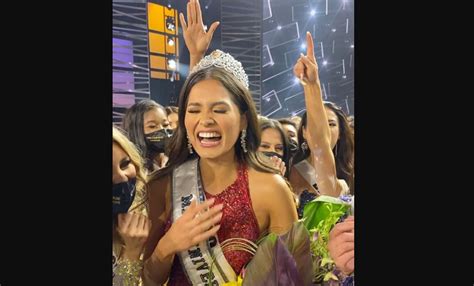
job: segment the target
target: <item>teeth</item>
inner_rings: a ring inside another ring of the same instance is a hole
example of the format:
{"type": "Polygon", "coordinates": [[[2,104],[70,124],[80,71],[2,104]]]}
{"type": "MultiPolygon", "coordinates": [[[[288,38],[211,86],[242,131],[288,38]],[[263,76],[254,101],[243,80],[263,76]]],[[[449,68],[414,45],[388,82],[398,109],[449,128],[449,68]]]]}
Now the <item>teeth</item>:
{"type": "Polygon", "coordinates": [[[207,138],[220,137],[221,135],[219,133],[215,132],[199,132],[199,134],[198,135],[203,138],[207,138]]]}

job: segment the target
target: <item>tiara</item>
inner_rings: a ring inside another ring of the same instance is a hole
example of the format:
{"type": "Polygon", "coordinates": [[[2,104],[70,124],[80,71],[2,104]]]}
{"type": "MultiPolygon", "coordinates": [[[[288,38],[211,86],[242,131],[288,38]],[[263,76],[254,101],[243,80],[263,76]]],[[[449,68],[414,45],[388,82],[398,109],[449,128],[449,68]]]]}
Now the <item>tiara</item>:
{"type": "Polygon", "coordinates": [[[217,67],[222,68],[231,73],[241,82],[243,83],[245,87],[249,88],[248,77],[243,68],[241,63],[234,58],[234,57],[229,54],[217,49],[210,54],[206,56],[192,69],[191,74],[203,69],[213,66],[217,67]]]}

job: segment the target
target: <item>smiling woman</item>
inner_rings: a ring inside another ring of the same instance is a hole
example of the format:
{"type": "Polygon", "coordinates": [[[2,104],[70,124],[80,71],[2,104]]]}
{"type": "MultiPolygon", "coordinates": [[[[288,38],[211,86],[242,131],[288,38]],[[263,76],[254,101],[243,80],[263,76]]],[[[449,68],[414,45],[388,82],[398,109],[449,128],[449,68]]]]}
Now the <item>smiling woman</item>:
{"type": "MultiPolygon", "coordinates": [[[[222,284],[237,280],[245,265],[253,258],[258,248],[256,241],[267,234],[282,235],[291,230],[297,219],[296,209],[290,189],[277,170],[265,164],[263,155],[257,154],[260,138],[256,109],[248,88],[247,77],[241,65],[230,55],[218,50],[207,56],[195,67],[183,86],[179,99],[179,124],[170,144],[169,165],[158,171],[150,180],[150,216],[152,220],[152,229],[145,256],[145,280],[160,284],[168,280],[168,285],[195,285],[205,283],[222,284]]],[[[311,275],[310,271],[301,271],[304,282],[311,275]]],[[[309,250],[301,256],[310,261],[309,250]]]]}

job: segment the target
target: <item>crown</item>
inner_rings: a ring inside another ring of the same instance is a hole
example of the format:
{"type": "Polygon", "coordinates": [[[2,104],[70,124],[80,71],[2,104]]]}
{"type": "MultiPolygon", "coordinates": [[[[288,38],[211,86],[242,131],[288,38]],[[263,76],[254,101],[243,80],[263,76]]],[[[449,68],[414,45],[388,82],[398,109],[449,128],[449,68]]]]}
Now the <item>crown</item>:
{"type": "Polygon", "coordinates": [[[241,63],[234,58],[234,57],[229,54],[217,49],[210,54],[206,56],[192,69],[191,74],[203,69],[213,66],[217,67],[222,68],[231,73],[242,83],[243,83],[246,88],[249,88],[248,77],[243,68],[241,63]]]}

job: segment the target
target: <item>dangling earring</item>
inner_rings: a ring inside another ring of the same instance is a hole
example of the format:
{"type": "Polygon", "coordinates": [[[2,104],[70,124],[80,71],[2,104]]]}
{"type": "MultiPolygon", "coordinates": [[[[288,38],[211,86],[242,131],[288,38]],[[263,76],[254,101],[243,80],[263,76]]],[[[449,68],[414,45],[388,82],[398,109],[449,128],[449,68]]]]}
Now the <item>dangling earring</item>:
{"type": "Polygon", "coordinates": [[[245,139],[246,135],[246,129],[243,129],[241,135],[240,139],[241,141],[241,146],[244,153],[247,153],[246,138],[245,139]]]}
{"type": "Polygon", "coordinates": [[[186,135],[187,141],[187,147],[189,151],[190,155],[191,154],[195,153],[193,151],[192,143],[191,145],[188,135],[186,135]]]}
{"type": "Polygon", "coordinates": [[[301,148],[303,152],[306,152],[308,150],[308,146],[306,141],[305,141],[301,144],[301,148]]]}

